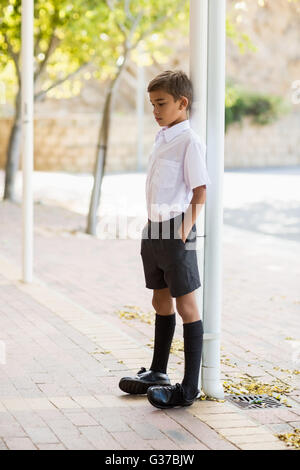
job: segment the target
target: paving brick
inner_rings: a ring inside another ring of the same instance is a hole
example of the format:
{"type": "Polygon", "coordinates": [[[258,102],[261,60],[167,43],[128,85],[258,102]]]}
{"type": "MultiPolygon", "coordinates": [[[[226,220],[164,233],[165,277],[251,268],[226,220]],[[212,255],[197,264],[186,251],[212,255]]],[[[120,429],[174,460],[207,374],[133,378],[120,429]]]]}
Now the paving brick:
{"type": "Polygon", "coordinates": [[[241,436],[231,436],[231,437],[230,441],[237,445],[240,446],[240,444],[247,444],[258,443],[260,444],[261,442],[266,443],[278,442],[278,438],[277,438],[273,435],[271,433],[269,434],[247,435],[241,436]]]}
{"type": "Polygon", "coordinates": [[[280,424],[269,424],[267,425],[269,430],[274,434],[281,433],[292,432],[293,430],[293,426],[292,426],[288,423],[282,423],[280,424]]]}
{"type": "Polygon", "coordinates": [[[182,427],[180,429],[178,428],[164,430],[164,433],[178,445],[180,445],[178,446],[190,444],[191,445],[198,444],[199,441],[191,434],[182,427]]]}
{"type": "Polygon", "coordinates": [[[300,419],[297,414],[298,413],[295,413],[293,409],[289,410],[285,408],[277,408],[279,409],[274,409],[274,414],[278,416],[281,419],[287,422],[298,421],[300,421],[300,419]]]}
{"type": "Polygon", "coordinates": [[[245,419],[245,415],[241,413],[219,413],[203,414],[199,415],[197,412],[197,417],[201,418],[202,421],[207,422],[214,420],[222,420],[230,422],[243,420],[245,419]]]}
{"type": "Polygon", "coordinates": [[[258,443],[240,444],[239,446],[241,450],[287,450],[287,447],[279,442],[272,442],[268,443],[258,443]]]}
{"type": "Polygon", "coordinates": [[[16,424],[16,421],[13,415],[6,411],[7,412],[0,412],[0,425],[16,424]]]}
{"type": "Polygon", "coordinates": [[[65,395],[65,390],[64,390],[59,386],[56,384],[51,383],[49,384],[39,384],[38,387],[44,396],[48,397],[64,397],[65,395]]]}
{"type": "Polygon", "coordinates": [[[129,423],[133,429],[142,439],[147,439],[145,440],[152,439],[163,439],[164,435],[157,429],[157,427],[148,423],[135,423],[133,424],[129,423]]]}
{"type": "Polygon", "coordinates": [[[124,447],[114,439],[114,433],[109,433],[100,426],[86,426],[78,428],[81,432],[92,444],[95,448],[99,450],[104,449],[116,450],[120,449],[124,449],[124,447]]]}
{"type": "Polygon", "coordinates": [[[67,450],[93,450],[97,449],[90,441],[83,436],[77,437],[67,435],[69,434],[65,434],[60,437],[63,445],[65,446],[67,450]]]}
{"type": "Polygon", "coordinates": [[[25,411],[29,408],[28,404],[25,399],[19,398],[2,398],[1,400],[4,406],[10,411],[25,411]]]}
{"type": "Polygon", "coordinates": [[[31,409],[34,410],[40,411],[43,410],[55,410],[55,406],[46,398],[27,398],[26,401],[31,409]]]}
{"type": "Polygon", "coordinates": [[[135,396],[121,394],[121,392],[120,391],[120,395],[116,396],[112,395],[95,395],[96,398],[101,402],[104,407],[126,407],[130,406],[134,404],[134,406],[143,406],[147,398],[144,396],[135,395],[135,396]]]}
{"type": "Polygon", "coordinates": [[[0,451],[5,450],[7,450],[8,449],[6,445],[2,439],[0,439],[0,451]]]}
{"type": "Polygon", "coordinates": [[[289,421],[289,423],[293,428],[297,428],[300,429],[300,420],[296,421],[289,421]]]}
{"type": "Polygon", "coordinates": [[[247,426],[239,428],[238,427],[228,428],[222,428],[218,431],[221,435],[229,438],[232,436],[245,436],[249,435],[250,436],[259,434],[260,435],[264,435],[270,431],[266,428],[257,426],[249,427],[245,427],[247,426]]]}
{"type": "Polygon", "coordinates": [[[137,434],[133,431],[125,431],[121,432],[116,432],[110,433],[119,444],[121,449],[132,450],[143,450],[152,449],[151,445],[137,434]]]}
{"type": "Polygon", "coordinates": [[[76,413],[78,412],[73,412],[67,414],[68,419],[76,426],[91,426],[96,425],[98,424],[96,420],[91,417],[88,413],[84,412],[76,413]]]}
{"type": "Polygon", "coordinates": [[[56,407],[60,409],[80,409],[80,405],[75,401],[68,397],[49,397],[49,401],[56,407]]]}
{"type": "Polygon", "coordinates": [[[113,409],[103,407],[99,409],[90,409],[89,412],[97,422],[97,423],[101,424],[106,431],[111,432],[115,432],[130,431],[130,427],[126,422],[134,425],[135,421],[134,418],[127,420],[123,412],[124,408],[119,408],[113,409]]]}
{"type": "Polygon", "coordinates": [[[165,437],[161,439],[151,439],[147,441],[147,444],[152,448],[156,450],[178,450],[178,445],[177,445],[171,440],[165,437]]]}
{"type": "Polygon", "coordinates": [[[258,410],[249,410],[247,411],[247,415],[258,422],[262,424],[277,423],[279,424],[283,422],[283,419],[279,417],[277,413],[274,412],[276,411],[272,409],[268,409],[264,410],[260,409],[258,410]]]}
{"type": "Polygon", "coordinates": [[[97,399],[95,397],[86,395],[84,396],[72,395],[72,399],[76,402],[83,408],[99,408],[103,406],[103,403],[97,399]]]}
{"type": "Polygon", "coordinates": [[[59,440],[48,427],[42,427],[44,428],[38,427],[25,427],[26,433],[33,443],[38,444],[44,444],[59,443],[59,440]]]}
{"type": "Polygon", "coordinates": [[[16,411],[18,412],[13,412],[16,420],[22,427],[27,433],[27,431],[28,427],[30,429],[34,428],[35,429],[43,428],[45,427],[45,423],[41,418],[41,417],[34,412],[22,412],[16,411]]]}
{"type": "Polygon", "coordinates": [[[15,437],[13,438],[6,438],[5,440],[6,444],[10,451],[11,450],[37,450],[37,449],[28,437],[15,437]]]}
{"type": "Polygon", "coordinates": [[[56,450],[54,451],[61,450],[66,450],[66,446],[65,448],[63,444],[37,444],[38,449],[41,450],[56,450]]]}
{"type": "Polygon", "coordinates": [[[172,417],[177,423],[181,425],[197,438],[198,441],[211,449],[219,450],[225,448],[230,448],[234,449],[233,445],[227,442],[216,432],[210,428],[207,424],[202,422],[195,417],[191,413],[184,410],[177,409],[175,410],[168,410],[168,415],[172,417]]]}
{"type": "Polygon", "coordinates": [[[217,430],[227,428],[238,428],[238,429],[246,427],[257,427],[257,424],[249,420],[241,418],[239,419],[233,420],[221,419],[223,418],[219,418],[217,419],[209,419],[205,420],[205,423],[211,427],[217,429],[217,430]]]}
{"type": "Polygon", "coordinates": [[[63,435],[67,433],[70,435],[74,436],[78,436],[79,435],[79,431],[77,427],[69,420],[68,416],[63,415],[59,418],[54,419],[52,420],[48,420],[47,423],[48,425],[57,436],[63,435]]]}
{"type": "Polygon", "coordinates": [[[12,423],[7,425],[1,424],[0,427],[0,435],[3,439],[8,438],[21,437],[25,437],[26,435],[22,427],[17,423],[12,423]]]}
{"type": "MultiPolygon", "coordinates": [[[[181,449],[184,450],[211,450],[203,444],[199,443],[197,444],[189,444],[181,445],[181,449]]],[[[221,450],[236,450],[238,449],[234,449],[230,444],[231,443],[224,443],[228,445],[228,447],[223,446],[225,447],[221,450]]]]}

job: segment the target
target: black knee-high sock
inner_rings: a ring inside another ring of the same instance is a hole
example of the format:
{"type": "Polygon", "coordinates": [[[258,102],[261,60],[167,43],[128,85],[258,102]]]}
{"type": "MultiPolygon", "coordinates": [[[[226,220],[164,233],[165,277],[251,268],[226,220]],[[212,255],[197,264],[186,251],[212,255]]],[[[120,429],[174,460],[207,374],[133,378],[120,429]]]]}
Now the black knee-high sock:
{"type": "Polygon", "coordinates": [[[197,392],[198,388],[198,383],[203,341],[203,327],[202,322],[203,321],[199,320],[194,322],[190,323],[183,324],[184,348],[185,366],[184,373],[184,377],[182,383],[187,398],[193,398],[197,392]]]}
{"type": "Polygon", "coordinates": [[[170,349],[175,329],[176,322],[175,313],[167,316],[156,314],[155,325],[154,350],[152,362],[150,369],[157,372],[166,373],[169,356],[170,349]]]}

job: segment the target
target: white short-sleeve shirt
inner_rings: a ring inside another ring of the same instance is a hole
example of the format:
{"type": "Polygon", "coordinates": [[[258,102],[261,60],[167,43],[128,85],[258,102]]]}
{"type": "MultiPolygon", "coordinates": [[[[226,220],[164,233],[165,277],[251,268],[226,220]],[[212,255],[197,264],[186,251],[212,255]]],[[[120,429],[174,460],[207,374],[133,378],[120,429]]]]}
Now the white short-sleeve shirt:
{"type": "Polygon", "coordinates": [[[185,120],[169,128],[165,127],[158,132],[148,163],[146,185],[146,195],[148,218],[152,221],[164,221],[174,217],[186,211],[193,196],[193,189],[199,186],[211,184],[208,174],[205,161],[206,147],[199,136],[190,126],[189,120],[185,120]]]}

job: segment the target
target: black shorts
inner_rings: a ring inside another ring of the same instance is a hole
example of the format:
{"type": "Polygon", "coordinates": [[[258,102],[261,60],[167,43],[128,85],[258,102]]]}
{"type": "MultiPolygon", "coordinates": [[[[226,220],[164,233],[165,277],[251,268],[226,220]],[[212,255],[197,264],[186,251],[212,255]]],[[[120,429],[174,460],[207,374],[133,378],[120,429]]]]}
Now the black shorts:
{"type": "Polygon", "coordinates": [[[172,297],[178,297],[189,293],[200,287],[201,285],[198,267],[196,245],[196,225],[194,224],[189,234],[185,243],[184,243],[177,233],[184,217],[184,212],[178,216],[167,221],[159,222],[153,222],[148,220],[148,224],[143,228],[140,253],[142,258],[146,283],[146,287],[150,289],[158,289],[169,288],[172,297]]]}

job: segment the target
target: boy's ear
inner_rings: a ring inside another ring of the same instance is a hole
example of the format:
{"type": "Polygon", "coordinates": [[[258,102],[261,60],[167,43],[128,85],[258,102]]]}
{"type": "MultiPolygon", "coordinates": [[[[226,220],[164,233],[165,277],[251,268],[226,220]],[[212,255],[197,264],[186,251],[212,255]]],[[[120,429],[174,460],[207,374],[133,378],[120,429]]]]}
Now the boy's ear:
{"type": "Polygon", "coordinates": [[[187,108],[189,103],[188,98],[187,98],[183,96],[180,99],[180,109],[184,108],[183,107],[187,108]]]}

